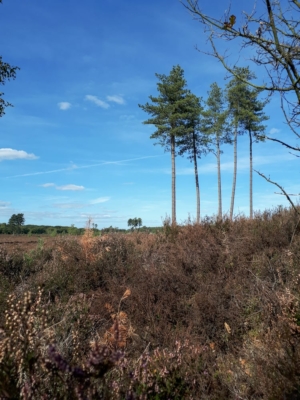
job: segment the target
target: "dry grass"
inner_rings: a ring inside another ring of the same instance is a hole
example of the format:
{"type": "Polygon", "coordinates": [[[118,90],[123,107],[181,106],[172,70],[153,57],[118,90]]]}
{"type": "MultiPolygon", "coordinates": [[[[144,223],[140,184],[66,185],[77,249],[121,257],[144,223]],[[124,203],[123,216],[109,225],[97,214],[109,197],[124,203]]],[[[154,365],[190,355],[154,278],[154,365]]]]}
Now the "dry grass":
{"type": "Polygon", "coordinates": [[[11,255],[0,252],[0,383],[0,398],[53,399],[83,398],[132,399],[171,399],[196,398],[211,399],[300,399],[300,311],[299,304],[300,282],[300,240],[299,229],[293,213],[287,210],[277,210],[257,215],[252,222],[242,217],[234,221],[205,221],[202,225],[166,226],[164,232],[154,235],[138,232],[129,235],[113,234],[95,238],[88,227],[82,238],[67,237],[59,239],[51,250],[41,249],[29,254],[15,253],[11,255]]]}

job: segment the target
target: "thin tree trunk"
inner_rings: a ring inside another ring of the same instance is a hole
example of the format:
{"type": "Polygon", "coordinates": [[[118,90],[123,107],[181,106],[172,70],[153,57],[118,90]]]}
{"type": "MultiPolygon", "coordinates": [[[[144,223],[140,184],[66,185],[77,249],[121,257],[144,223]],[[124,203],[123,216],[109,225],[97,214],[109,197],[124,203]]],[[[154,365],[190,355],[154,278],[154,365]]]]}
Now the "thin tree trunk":
{"type": "Polygon", "coordinates": [[[171,152],[172,172],[172,225],[176,225],[176,178],[175,159],[175,137],[173,134],[171,137],[170,143],[171,141],[171,152]]]}
{"type": "Polygon", "coordinates": [[[231,221],[233,218],[234,205],[235,197],[236,186],[237,168],[237,126],[235,127],[234,140],[234,169],[233,176],[232,193],[231,197],[230,216],[231,221]]]}
{"type": "Polygon", "coordinates": [[[221,180],[221,171],[220,152],[220,143],[218,135],[216,138],[217,157],[217,161],[218,177],[218,220],[222,220],[222,199],[221,180]]]}
{"type": "Polygon", "coordinates": [[[196,195],[197,213],[197,218],[196,220],[198,225],[200,222],[200,193],[199,182],[198,173],[197,160],[196,143],[196,139],[195,132],[193,132],[193,155],[194,163],[195,177],[196,191],[196,195]]]}
{"type": "Polygon", "coordinates": [[[250,219],[253,219],[253,162],[252,147],[253,143],[252,134],[251,130],[249,130],[250,148],[250,219]]]}

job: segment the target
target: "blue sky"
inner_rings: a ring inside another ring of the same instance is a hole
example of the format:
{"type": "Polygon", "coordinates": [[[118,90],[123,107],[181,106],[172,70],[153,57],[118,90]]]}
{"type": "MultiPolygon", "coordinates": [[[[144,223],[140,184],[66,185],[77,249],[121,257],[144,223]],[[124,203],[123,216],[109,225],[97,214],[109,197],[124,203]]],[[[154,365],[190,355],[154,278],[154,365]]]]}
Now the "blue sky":
{"type": "MultiPolygon", "coordinates": [[[[84,227],[88,218],[92,218],[99,228],[111,226],[126,228],[128,218],[140,217],[146,226],[160,226],[164,217],[171,214],[171,171],[170,154],[149,138],[155,127],[141,124],[148,116],[137,105],[147,103],[149,95],[155,95],[157,79],[154,73],[169,74],[173,66],[179,64],[184,70],[189,89],[205,99],[210,86],[215,81],[222,87],[226,84],[224,68],[213,58],[196,50],[195,46],[204,51],[209,51],[203,27],[191,17],[178,0],[163,0],[142,1],[130,0],[42,1],[4,0],[0,6],[1,40],[1,53],[3,60],[21,68],[15,81],[8,82],[3,88],[4,98],[14,104],[1,119],[0,170],[1,189],[0,206],[0,221],[7,222],[12,213],[24,213],[26,223],[84,227]]],[[[288,192],[295,193],[299,191],[295,172],[297,159],[281,146],[274,143],[263,143],[254,146],[254,167],[281,184],[288,192]]],[[[177,157],[177,219],[179,223],[195,216],[196,203],[193,165],[187,159],[177,157]]],[[[201,190],[201,214],[211,216],[217,213],[217,178],[215,157],[211,155],[199,160],[199,175],[201,190]]],[[[239,137],[238,154],[238,170],[235,213],[249,213],[249,181],[248,138],[239,137]]],[[[266,132],[293,145],[298,144],[285,124],[278,99],[275,95],[265,111],[269,116],[266,132]]],[[[259,210],[287,204],[285,197],[275,194],[276,189],[254,173],[254,209],[259,210]]],[[[222,163],[223,209],[225,213],[229,211],[233,165],[233,147],[223,146],[222,163]]],[[[221,18],[227,7],[203,0],[206,12],[221,18]]],[[[231,58],[238,57],[238,51],[233,42],[230,46],[231,58]]],[[[238,7],[247,9],[247,1],[240,1],[238,7]]],[[[246,59],[241,59],[239,65],[248,65],[246,59]]],[[[262,71],[254,70],[260,78],[262,71]]],[[[237,12],[237,23],[241,23],[237,12]]]]}

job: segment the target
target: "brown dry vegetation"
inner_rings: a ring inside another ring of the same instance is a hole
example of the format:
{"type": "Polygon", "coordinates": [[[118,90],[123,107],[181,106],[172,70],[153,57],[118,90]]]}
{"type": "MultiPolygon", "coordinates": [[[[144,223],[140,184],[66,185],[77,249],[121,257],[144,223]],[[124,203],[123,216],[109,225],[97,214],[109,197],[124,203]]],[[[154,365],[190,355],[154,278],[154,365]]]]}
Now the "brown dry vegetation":
{"type": "Polygon", "coordinates": [[[49,399],[286,399],[300,399],[300,229],[293,211],[279,209],[258,215],[251,221],[242,217],[233,222],[226,220],[222,222],[204,221],[201,225],[165,226],[165,231],[155,235],[137,232],[125,235],[115,233],[95,238],[88,229],[82,238],[68,236],[55,239],[53,246],[46,248],[40,246],[28,253],[20,252],[7,253],[4,248],[0,248],[0,398],[49,399]]]}
{"type": "Polygon", "coordinates": [[[31,236],[23,234],[16,235],[10,234],[0,234],[0,245],[1,249],[5,249],[9,253],[17,251],[27,252],[34,249],[38,246],[48,247],[52,247],[54,243],[54,238],[47,235],[33,235],[31,236]]]}

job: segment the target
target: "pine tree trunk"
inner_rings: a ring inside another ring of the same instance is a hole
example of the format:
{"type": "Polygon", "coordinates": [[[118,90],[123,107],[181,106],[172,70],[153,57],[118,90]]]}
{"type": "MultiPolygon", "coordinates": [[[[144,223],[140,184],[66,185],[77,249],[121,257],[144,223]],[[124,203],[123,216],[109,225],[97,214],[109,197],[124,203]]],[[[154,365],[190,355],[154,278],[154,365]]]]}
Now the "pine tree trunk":
{"type": "Polygon", "coordinates": [[[197,158],[196,145],[196,141],[195,132],[193,132],[193,151],[194,165],[195,175],[196,193],[197,215],[196,220],[198,225],[200,222],[200,195],[199,180],[198,175],[197,158]]]}
{"type": "Polygon", "coordinates": [[[172,172],[172,225],[176,225],[176,178],[175,159],[175,136],[173,135],[171,135],[171,141],[170,139],[171,145],[171,152],[172,172]]]}
{"type": "Polygon", "coordinates": [[[216,139],[217,160],[218,178],[218,220],[222,221],[222,199],[221,180],[221,171],[220,152],[220,143],[218,135],[216,139]]]}
{"type": "Polygon", "coordinates": [[[235,197],[236,186],[237,168],[237,126],[235,127],[234,140],[234,170],[233,174],[232,193],[231,197],[230,216],[231,221],[233,218],[234,205],[235,197]]]}
{"type": "Polygon", "coordinates": [[[252,138],[252,134],[251,130],[249,130],[250,148],[250,219],[253,219],[253,163],[252,148],[253,142],[252,138]]]}

